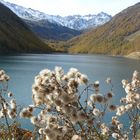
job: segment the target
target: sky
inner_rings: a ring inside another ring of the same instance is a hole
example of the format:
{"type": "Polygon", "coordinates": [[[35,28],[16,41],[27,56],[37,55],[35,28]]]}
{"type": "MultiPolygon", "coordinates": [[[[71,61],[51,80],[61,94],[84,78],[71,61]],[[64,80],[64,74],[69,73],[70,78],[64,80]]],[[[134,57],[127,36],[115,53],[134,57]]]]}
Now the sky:
{"type": "Polygon", "coordinates": [[[27,8],[30,8],[44,12],[51,15],[58,15],[62,16],[73,15],[83,15],[92,14],[96,14],[102,11],[107,13],[113,16],[121,11],[126,8],[137,3],[138,2],[140,2],[140,0],[4,0],[7,1],[23,6],[27,8]]]}

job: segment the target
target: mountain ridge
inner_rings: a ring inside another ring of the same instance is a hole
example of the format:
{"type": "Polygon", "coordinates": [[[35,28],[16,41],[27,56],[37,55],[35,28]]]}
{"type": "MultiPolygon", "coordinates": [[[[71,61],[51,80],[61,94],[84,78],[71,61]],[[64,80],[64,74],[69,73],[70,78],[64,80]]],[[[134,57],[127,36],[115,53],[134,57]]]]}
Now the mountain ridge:
{"type": "Polygon", "coordinates": [[[49,15],[44,13],[37,10],[31,9],[32,8],[27,8],[14,4],[7,2],[3,0],[0,0],[0,2],[1,2],[7,6],[15,13],[20,17],[26,20],[36,21],[39,20],[47,20],[52,23],[55,23],[60,25],[65,26],[72,29],[78,30],[82,30],[90,28],[94,28],[103,24],[109,21],[112,17],[113,16],[106,14],[108,13],[100,12],[99,14],[95,15],[90,14],[88,15],[83,16],[79,15],[67,16],[63,17],[58,15],[49,15]]]}

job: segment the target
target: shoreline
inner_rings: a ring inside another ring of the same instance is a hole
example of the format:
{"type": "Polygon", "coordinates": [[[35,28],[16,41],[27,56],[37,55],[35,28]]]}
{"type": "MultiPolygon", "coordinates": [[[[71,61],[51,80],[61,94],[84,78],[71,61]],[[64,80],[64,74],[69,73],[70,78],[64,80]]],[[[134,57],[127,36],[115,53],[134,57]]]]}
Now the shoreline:
{"type": "Polygon", "coordinates": [[[41,55],[39,54],[46,55],[78,55],[76,56],[81,55],[82,55],[93,56],[91,55],[98,56],[107,56],[111,57],[124,58],[132,59],[136,60],[140,60],[140,52],[133,52],[127,55],[118,55],[104,54],[94,54],[86,53],[88,54],[84,53],[73,53],[59,52],[54,52],[52,53],[12,53],[4,54],[0,54],[0,56],[11,56],[22,55],[26,55],[24,56],[29,55],[41,55]]]}
{"type": "Polygon", "coordinates": [[[136,60],[140,60],[140,52],[133,52],[129,54],[124,56],[126,58],[135,59],[136,60]]]}

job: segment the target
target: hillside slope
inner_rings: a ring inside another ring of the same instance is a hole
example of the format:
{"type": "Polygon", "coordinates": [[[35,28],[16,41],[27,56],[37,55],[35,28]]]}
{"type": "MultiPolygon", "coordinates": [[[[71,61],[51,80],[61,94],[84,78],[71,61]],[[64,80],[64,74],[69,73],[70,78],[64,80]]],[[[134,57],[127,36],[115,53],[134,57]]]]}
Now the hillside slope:
{"type": "Polygon", "coordinates": [[[43,53],[49,52],[52,50],[45,44],[35,35],[31,32],[24,22],[12,12],[9,8],[5,7],[1,2],[0,5],[0,53],[20,53],[31,53],[33,52],[38,53],[45,52],[43,53]]]}
{"type": "Polygon", "coordinates": [[[70,46],[69,52],[74,53],[94,53],[111,54],[115,55],[120,54],[118,55],[128,54],[135,51],[140,51],[140,36],[139,32],[140,28],[140,3],[138,3],[126,9],[121,12],[112,18],[112,20],[104,25],[99,27],[84,34],[73,39],[68,42],[67,46],[70,46]],[[129,39],[133,37],[133,39],[129,39]],[[133,36],[131,35],[134,34],[133,36]]]}
{"type": "Polygon", "coordinates": [[[73,38],[73,37],[81,34],[81,31],[79,31],[72,29],[69,28],[61,25],[55,24],[57,23],[52,23],[47,20],[41,20],[35,21],[25,20],[24,18],[24,20],[29,26],[32,31],[38,36],[43,39],[52,40],[58,40],[63,41],[73,38]]]}

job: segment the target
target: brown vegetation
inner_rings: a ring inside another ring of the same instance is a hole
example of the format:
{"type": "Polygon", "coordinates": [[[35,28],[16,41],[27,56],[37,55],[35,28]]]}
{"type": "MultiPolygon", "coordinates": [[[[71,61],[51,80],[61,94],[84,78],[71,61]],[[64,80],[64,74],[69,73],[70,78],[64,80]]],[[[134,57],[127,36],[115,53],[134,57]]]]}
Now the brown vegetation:
{"type": "Polygon", "coordinates": [[[126,38],[131,35],[140,30],[140,3],[137,3],[137,4],[126,9],[121,12],[115,16],[113,18],[111,21],[103,25],[84,34],[69,41],[68,44],[70,47],[69,52],[74,53],[97,53],[108,54],[112,54],[116,55],[119,54],[123,55],[124,54],[128,54],[134,51],[136,51],[140,50],[140,45],[139,47],[140,41],[140,36],[139,34],[135,35],[131,41],[126,38]]]}

